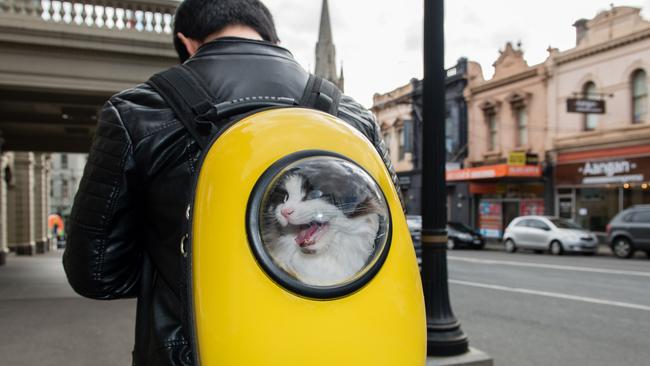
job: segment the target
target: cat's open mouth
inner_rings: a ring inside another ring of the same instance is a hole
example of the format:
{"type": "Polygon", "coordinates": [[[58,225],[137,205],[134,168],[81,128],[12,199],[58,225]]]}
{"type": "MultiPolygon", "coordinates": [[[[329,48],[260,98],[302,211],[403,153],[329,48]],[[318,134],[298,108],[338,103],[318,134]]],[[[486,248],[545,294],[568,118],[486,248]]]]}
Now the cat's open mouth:
{"type": "Polygon", "coordinates": [[[304,252],[308,253],[313,251],[307,249],[307,247],[314,245],[320,238],[328,228],[330,224],[314,221],[313,221],[308,224],[301,225],[297,228],[299,228],[299,232],[295,239],[296,243],[299,245],[304,252]]]}

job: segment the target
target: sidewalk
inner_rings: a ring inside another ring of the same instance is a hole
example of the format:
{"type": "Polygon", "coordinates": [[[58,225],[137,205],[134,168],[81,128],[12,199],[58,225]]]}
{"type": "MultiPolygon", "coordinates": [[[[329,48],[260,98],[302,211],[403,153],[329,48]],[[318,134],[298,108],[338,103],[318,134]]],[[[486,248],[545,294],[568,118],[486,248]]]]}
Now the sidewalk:
{"type": "Polygon", "coordinates": [[[61,262],[61,250],[41,255],[25,257],[8,256],[6,266],[0,267],[0,364],[15,366],[58,366],[62,365],[79,366],[95,365],[100,366],[127,365],[131,363],[131,352],[134,336],[135,301],[96,301],[85,299],[75,294],[66,281],[61,262]]]}

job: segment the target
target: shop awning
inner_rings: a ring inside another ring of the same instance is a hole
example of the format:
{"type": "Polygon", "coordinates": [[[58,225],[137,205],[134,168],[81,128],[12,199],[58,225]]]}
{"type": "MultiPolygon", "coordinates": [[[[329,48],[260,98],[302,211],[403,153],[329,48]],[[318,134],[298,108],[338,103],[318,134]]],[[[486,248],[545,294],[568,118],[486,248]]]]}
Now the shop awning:
{"type": "Polygon", "coordinates": [[[536,178],[542,176],[542,168],[538,165],[516,165],[500,164],[498,165],[492,165],[473,168],[468,168],[456,170],[451,170],[446,172],[446,181],[464,181],[490,179],[512,177],[517,178],[536,178]]]}

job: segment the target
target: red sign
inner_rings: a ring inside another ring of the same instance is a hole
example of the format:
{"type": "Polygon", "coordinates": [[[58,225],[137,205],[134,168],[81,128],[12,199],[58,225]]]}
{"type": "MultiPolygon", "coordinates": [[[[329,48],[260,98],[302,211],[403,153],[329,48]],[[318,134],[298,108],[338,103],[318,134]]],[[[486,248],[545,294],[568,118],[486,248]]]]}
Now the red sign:
{"type": "Polygon", "coordinates": [[[542,172],[541,167],[537,165],[532,165],[516,166],[504,164],[495,165],[446,171],[446,181],[462,181],[469,180],[490,179],[508,177],[542,177],[542,172]]]}

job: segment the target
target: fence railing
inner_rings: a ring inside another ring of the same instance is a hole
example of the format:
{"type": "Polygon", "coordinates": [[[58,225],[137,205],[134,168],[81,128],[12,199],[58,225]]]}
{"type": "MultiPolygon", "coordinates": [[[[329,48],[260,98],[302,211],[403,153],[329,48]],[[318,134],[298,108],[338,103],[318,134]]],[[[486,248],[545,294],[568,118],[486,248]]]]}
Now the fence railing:
{"type": "Polygon", "coordinates": [[[41,20],[47,22],[67,24],[72,26],[102,28],[117,31],[131,31],[168,34],[172,32],[172,18],[179,1],[169,0],[93,0],[71,1],[43,0],[0,0],[0,18],[4,14],[41,20]]]}

